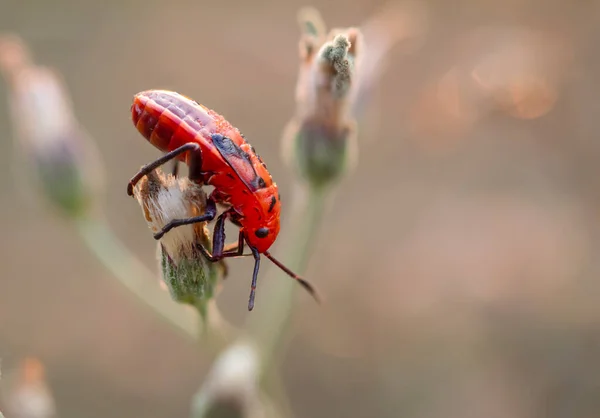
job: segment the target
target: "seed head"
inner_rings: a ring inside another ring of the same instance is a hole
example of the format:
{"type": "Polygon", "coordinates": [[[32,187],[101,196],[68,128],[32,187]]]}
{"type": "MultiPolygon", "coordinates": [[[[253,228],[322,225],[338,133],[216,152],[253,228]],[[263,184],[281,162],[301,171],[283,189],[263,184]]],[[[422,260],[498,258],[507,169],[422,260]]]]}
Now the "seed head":
{"type": "MultiPolygon", "coordinates": [[[[206,222],[174,227],[162,237],[158,245],[158,258],[163,279],[175,301],[192,305],[201,308],[201,313],[205,315],[206,303],[213,297],[218,278],[226,272],[224,262],[214,263],[207,260],[198,249],[199,244],[210,250],[211,242],[206,222]]],[[[134,189],[134,195],[141,207],[145,219],[153,234],[158,232],[173,219],[185,219],[201,215],[206,207],[206,195],[201,186],[192,182],[186,177],[175,177],[171,174],[166,175],[158,168],[140,180],[134,189]]]]}

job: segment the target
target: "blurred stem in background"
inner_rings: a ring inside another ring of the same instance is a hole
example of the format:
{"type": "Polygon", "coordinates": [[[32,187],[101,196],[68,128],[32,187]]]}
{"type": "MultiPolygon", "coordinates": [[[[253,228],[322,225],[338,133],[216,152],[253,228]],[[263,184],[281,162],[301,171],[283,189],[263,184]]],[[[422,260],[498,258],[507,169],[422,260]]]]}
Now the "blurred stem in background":
{"type": "Polygon", "coordinates": [[[92,253],[119,282],[124,287],[137,296],[138,300],[146,304],[185,336],[194,338],[198,335],[199,325],[198,317],[194,311],[185,307],[174,304],[166,291],[158,286],[157,274],[152,272],[139,260],[128,249],[116,236],[108,224],[102,220],[85,217],[76,219],[77,230],[84,242],[92,253]]]}
{"type": "MultiPolygon", "coordinates": [[[[265,306],[254,315],[250,316],[247,323],[247,330],[248,338],[253,338],[260,348],[262,360],[265,366],[263,370],[272,365],[277,350],[282,344],[282,340],[288,327],[292,313],[293,299],[298,285],[278,270],[271,268],[263,281],[270,286],[262,297],[265,306]]],[[[327,188],[308,188],[308,193],[301,185],[297,185],[293,199],[293,205],[286,228],[286,239],[279,248],[282,253],[286,255],[285,262],[288,267],[302,275],[305,273],[309,259],[315,246],[325,213],[326,205],[329,195],[327,188]]]]}

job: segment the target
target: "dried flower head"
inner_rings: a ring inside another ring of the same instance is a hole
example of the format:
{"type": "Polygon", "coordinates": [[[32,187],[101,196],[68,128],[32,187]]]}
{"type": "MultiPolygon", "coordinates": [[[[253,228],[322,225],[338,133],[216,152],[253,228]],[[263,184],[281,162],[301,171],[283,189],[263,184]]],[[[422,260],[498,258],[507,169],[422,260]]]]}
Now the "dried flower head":
{"type": "Polygon", "coordinates": [[[335,29],[325,38],[322,33],[324,26],[317,12],[313,9],[306,9],[301,12],[300,23],[304,31],[300,43],[300,69],[296,92],[297,110],[295,117],[289,123],[284,134],[284,157],[289,163],[293,155],[295,165],[302,177],[313,187],[322,187],[337,179],[348,168],[348,162],[353,161],[356,132],[356,124],[350,113],[355,79],[355,62],[356,54],[360,49],[361,35],[357,28],[335,29]]]}
{"type": "MultiPolygon", "coordinates": [[[[213,297],[218,278],[226,273],[225,262],[214,263],[207,260],[198,249],[199,244],[210,249],[211,243],[206,222],[174,227],[161,238],[158,247],[158,257],[163,279],[174,300],[205,309],[206,303],[213,297]]],[[[154,234],[160,231],[173,219],[184,219],[201,215],[206,208],[206,195],[201,185],[193,183],[186,177],[176,177],[170,174],[166,175],[158,168],[139,181],[134,189],[134,195],[141,207],[149,227],[154,234]]]]}
{"type": "Polygon", "coordinates": [[[326,26],[318,10],[312,7],[304,8],[299,12],[299,23],[302,32],[300,42],[300,66],[296,91],[297,113],[286,127],[283,138],[283,154],[287,162],[294,165],[303,179],[313,187],[323,187],[335,181],[357,161],[357,119],[361,117],[371,96],[376,82],[382,76],[387,55],[393,46],[401,42],[406,42],[418,45],[422,43],[426,29],[426,9],[420,2],[405,1],[386,4],[358,27],[335,28],[326,33],[326,26]]]}
{"type": "Polygon", "coordinates": [[[27,163],[23,165],[27,170],[22,174],[17,174],[18,179],[34,174],[32,180],[37,182],[41,190],[52,204],[70,216],[79,216],[88,210],[92,198],[100,192],[103,176],[99,155],[93,142],[78,123],[73,111],[73,107],[61,77],[53,70],[32,64],[30,54],[23,41],[14,35],[10,35],[0,38],[0,69],[9,85],[10,107],[17,150],[27,163]]]}

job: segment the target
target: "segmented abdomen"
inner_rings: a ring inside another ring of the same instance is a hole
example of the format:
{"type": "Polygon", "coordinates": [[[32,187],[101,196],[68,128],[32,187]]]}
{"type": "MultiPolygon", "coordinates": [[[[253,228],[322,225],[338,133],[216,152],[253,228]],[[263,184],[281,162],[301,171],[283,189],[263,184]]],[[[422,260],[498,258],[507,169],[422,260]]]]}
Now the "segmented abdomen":
{"type": "Polygon", "coordinates": [[[170,151],[187,142],[192,142],[203,133],[209,135],[214,132],[218,127],[209,111],[200,105],[174,92],[151,90],[139,93],[135,97],[131,108],[133,123],[141,134],[154,146],[164,152],[170,151]]]}

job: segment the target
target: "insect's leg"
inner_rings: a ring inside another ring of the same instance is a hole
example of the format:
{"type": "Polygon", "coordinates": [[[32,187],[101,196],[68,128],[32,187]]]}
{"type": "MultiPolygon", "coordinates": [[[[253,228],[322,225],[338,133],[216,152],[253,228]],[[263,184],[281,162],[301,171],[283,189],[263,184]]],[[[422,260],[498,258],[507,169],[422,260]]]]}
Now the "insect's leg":
{"type": "Polygon", "coordinates": [[[239,233],[237,246],[224,252],[225,232],[225,220],[229,215],[229,211],[226,211],[218,217],[214,230],[213,237],[213,249],[212,254],[203,246],[199,243],[198,248],[201,252],[209,261],[214,262],[222,260],[224,258],[242,256],[244,248],[244,238],[242,232],[239,233]]]}
{"type": "MultiPolygon", "coordinates": [[[[228,248],[223,251],[222,258],[244,256],[243,252],[245,243],[243,233],[239,232],[238,238],[238,242],[236,244],[225,246],[228,248]]],[[[246,254],[247,257],[252,254],[246,254]]]]}
{"type": "Polygon", "coordinates": [[[183,219],[174,219],[164,226],[162,230],[154,235],[154,238],[157,240],[163,237],[165,233],[176,227],[197,223],[210,221],[214,219],[217,211],[216,204],[213,199],[208,199],[207,202],[205,211],[202,215],[194,217],[183,219]]]}
{"type": "Polygon", "coordinates": [[[139,180],[160,166],[186,152],[192,152],[192,160],[190,161],[190,165],[194,161],[194,165],[198,165],[198,160],[201,167],[201,155],[200,146],[195,143],[187,143],[164,155],[153,162],[142,167],[139,172],[134,175],[127,186],[127,194],[132,197],[133,193],[133,189],[139,180]]]}
{"type": "Polygon", "coordinates": [[[218,260],[222,259],[223,257],[225,241],[225,221],[230,215],[229,211],[226,211],[220,215],[216,222],[213,235],[213,241],[212,246],[213,248],[212,253],[212,257],[218,260]]]}
{"type": "Polygon", "coordinates": [[[255,248],[251,247],[252,252],[255,260],[254,270],[251,284],[251,288],[248,306],[248,310],[250,311],[253,309],[254,305],[255,296],[257,283],[257,279],[260,265],[260,254],[255,248]]]}
{"type": "Polygon", "coordinates": [[[174,161],[171,172],[172,176],[176,178],[178,177],[179,169],[179,162],[178,160],[174,160],[174,161]]]}
{"type": "Polygon", "coordinates": [[[249,256],[253,254],[243,254],[244,248],[244,237],[242,232],[239,231],[238,242],[234,244],[230,244],[225,247],[222,258],[220,261],[223,265],[225,269],[224,277],[228,274],[228,270],[227,266],[225,262],[225,258],[233,257],[249,256]]]}
{"type": "Polygon", "coordinates": [[[193,182],[201,184],[204,183],[204,174],[202,170],[202,153],[199,147],[198,151],[192,152],[189,154],[188,165],[188,178],[193,182]]]}
{"type": "Polygon", "coordinates": [[[225,254],[229,253],[234,255],[235,256],[239,256],[243,255],[244,245],[245,242],[244,237],[242,232],[239,232],[238,239],[237,247],[234,247],[225,251],[225,254]]]}

